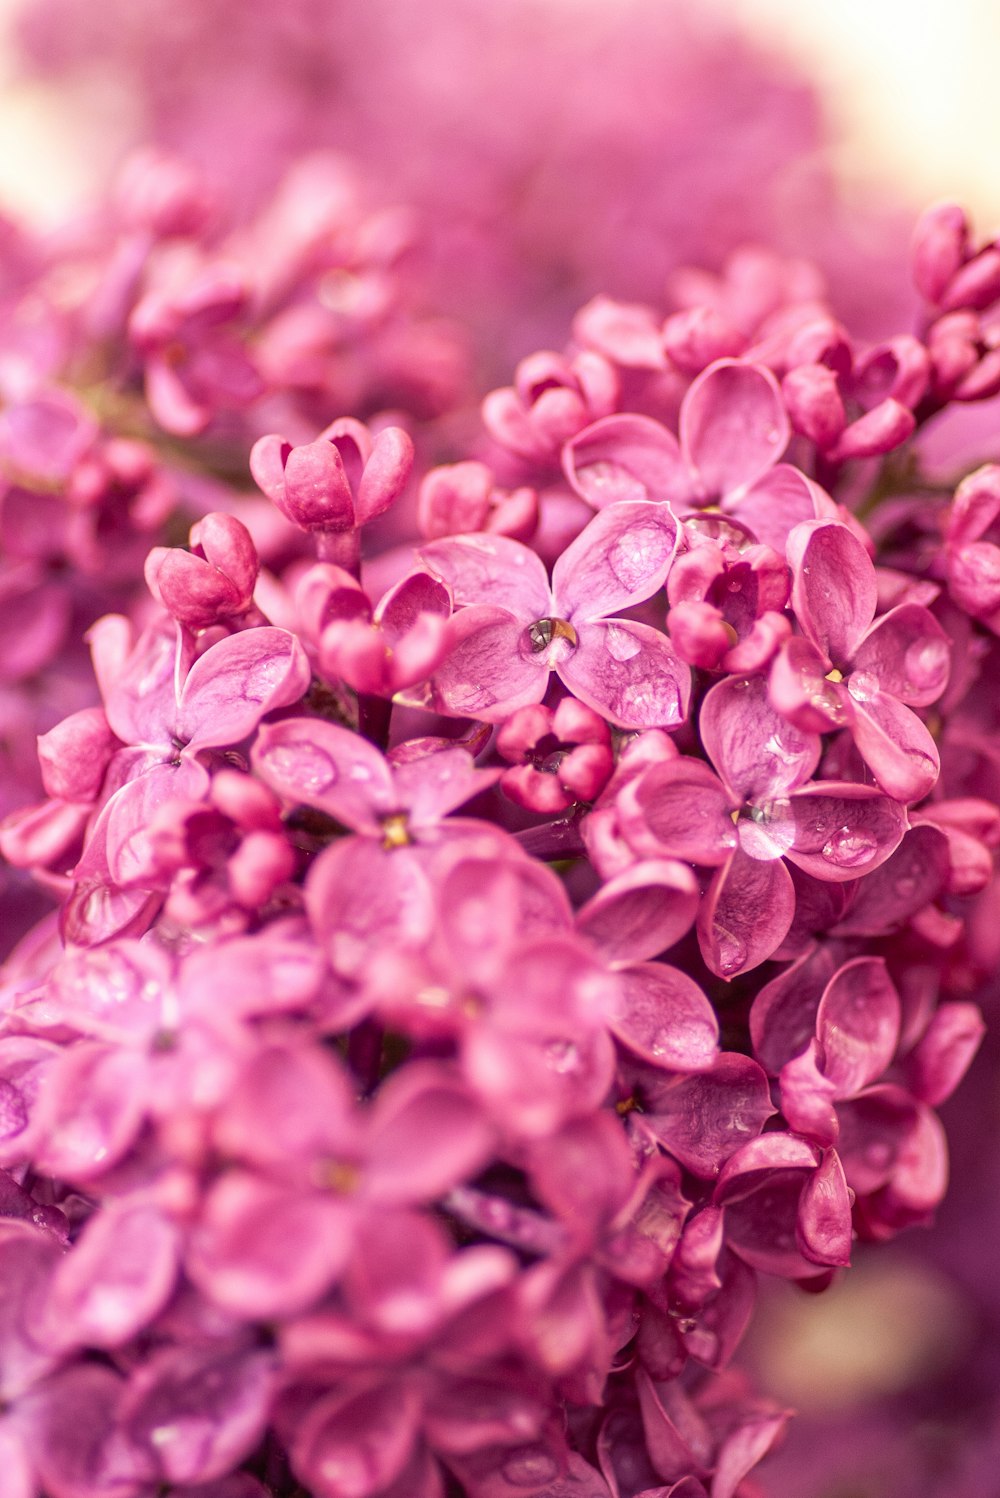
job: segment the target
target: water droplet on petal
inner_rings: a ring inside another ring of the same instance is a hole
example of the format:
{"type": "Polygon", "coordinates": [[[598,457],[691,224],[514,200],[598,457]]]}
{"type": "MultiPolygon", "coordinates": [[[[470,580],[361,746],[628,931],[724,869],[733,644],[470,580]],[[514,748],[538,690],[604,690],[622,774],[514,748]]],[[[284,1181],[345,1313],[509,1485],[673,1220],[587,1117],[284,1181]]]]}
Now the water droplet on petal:
{"type": "Polygon", "coordinates": [[[745,965],[748,953],[746,943],[740,938],[718,926],[714,926],[714,934],[716,939],[719,970],[723,976],[728,976],[737,972],[745,965]]]}
{"type": "Polygon", "coordinates": [[[327,753],[316,746],[299,743],[293,746],[276,745],[264,755],[264,767],[303,796],[319,795],[335,784],[339,777],[337,767],[327,753]]]}
{"type": "Polygon", "coordinates": [[[558,1465],[551,1453],[541,1447],[531,1446],[517,1449],[506,1458],[501,1469],[504,1480],[514,1487],[535,1488],[546,1482],[550,1482],[558,1476],[558,1465]]]}
{"type": "Polygon", "coordinates": [[[845,825],[834,833],[822,848],[822,856],[837,866],[844,868],[855,868],[868,863],[878,852],[878,840],[862,829],[853,829],[845,825]]]}

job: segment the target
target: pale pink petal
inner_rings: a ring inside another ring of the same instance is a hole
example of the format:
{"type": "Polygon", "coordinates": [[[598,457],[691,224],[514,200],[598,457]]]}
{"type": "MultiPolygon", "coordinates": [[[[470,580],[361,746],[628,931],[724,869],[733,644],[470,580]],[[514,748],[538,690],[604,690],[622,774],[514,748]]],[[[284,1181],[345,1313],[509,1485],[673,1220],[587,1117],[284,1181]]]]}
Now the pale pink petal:
{"type": "Polygon", "coordinates": [[[185,1258],[188,1274],[202,1292],[223,1309],[254,1321],[295,1314],[315,1303],[338,1278],[352,1250],[354,1206],[333,1193],[300,1192],[242,1171],[230,1170],[208,1191],[185,1258]]]}
{"type": "Polygon", "coordinates": [[[618,503],[596,516],[558,558],[553,570],[552,590],[554,615],[574,621],[601,618],[644,601],[663,586],[676,552],[680,530],[668,506],[638,502],[618,503]]]}
{"type": "Polygon", "coordinates": [[[610,1021],[611,1032],[631,1052],[650,1065],[678,1072],[703,1071],[711,1067],[718,1053],[718,1022],[711,1004],[696,983],[679,969],[660,963],[647,962],[630,965],[619,973],[623,996],[621,1013],[610,1021]]]}
{"type": "Polygon", "coordinates": [[[657,1078],[655,1084],[644,1085],[645,1121],[656,1138],[681,1164],[702,1178],[716,1176],[725,1160],[761,1131],[766,1120],[775,1114],[766,1075],[761,1067],[749,1057],[723,1051],[706,1070],[667,1082],[657,1078]]]}
{"type": "Polygon", "coordinates": [[[679,862],[658,859],[646,861],[610,880],[578,911],[577,931],[597,946],[605,960],[612,963],[640,962],[659,955],[680,939],[694,922],[699,898],[698,884],[689,868],[679,862]]]}
{"type": "Polygon", "coordinates": [[[502,773],[501,769],[481,770],[477,769],[472,755],[461,747],[439,751],[394,767],[393,776],[400,805],[408,809],[410,822],[415,830],[434,827],[454,809],[494,785],[502,773]]]}
{"type": "Polygon", "coordinates": [[[124,1199],[111,1201],[89,1219],[69,1254],[58,1265],[47,1302],[41,1334],[49,1344],[65,1349],[75,1346],[118,1347],[138,1333],[164,1307],[174,1288],[179,1264],[179,1235],[174,1225],[153,1205],[124,1199]]]}
{"type": "Polygon", "coordinates": [[[794,840],[786,855],[792,862],[815,878],[837,882],[856,879],[872,871],[888,859],[899,845],[907,828],[906,812],[900,802],[883,795],[877,787],[835,782],[815,782],[791,795],[790,805],[795,824],[794,840]]]}
{"type": "Polygon", "coordinates": [[[434,921],[433,897],[426,874],[406,847],[385,851],[371,838],[348,838],[327,847],[312,866],[306,882],[306,905],[314,931],[336,974],[348,978],[359,977],[374,953],[394,943],[404,952],[422,948],[430,937],[434,921]]]}
{"type": "Polygon", "coordinates": [[[339,725],[317,718],[291,718],[261,727],[250,757],[256,774],[288,804],[312,806],[358,832],[379,835],[382,817],[401,809],[391,771],[383,755],[363,737],[339,725]]]}
{"type": "Polygon", "coordinates": [[[708,497],[718,498],[739,487],[751,484],[777,462],[787,446],[792,431],[776,379],[764,366],[722,359],[703,372],[691,386],[681,407],[680,430],[682,452],[698,471],[708,497]]]}
{"type": "Polygon", "coordinates": [[[664,636],[648,626],[628,620],[611,619],[577,623],[578,648],[556,666],[558,675],[575,696],[617,726],[633,729],[677,727],[686,717],[690,692],[690,670],[664,636]]]}
{"type": "Polygon", "coordinates": [[[906,1059],[906,1073],[915,1097],[935,1108],[949,1097],[962,1078],[979,1048],[985,1032],[984,1019],[977,1005],[965,1002],[945,1002],[937,1010],[917,1045],[906,1059]]]}
{"type": "Polygon", "coordinates": [[[274,1384],[274,1357],[270,1352],[237,1350],[209,1345],[205,1347],[174,1347],[157,1352],[133,1371],[120,1405],[120,1427],[130,1448],[147,1454],[150,1465],[159,1479],[186,1486],[224,1477],[255,1449],[265,1431],[274,1384]]]}
{"type": "Polygon", "coordinates": [[[297,701],[307,689],[312,675],[305,651],[295,636],[286,631],[268,626],[243,631],[212,646],[194,663],[180,694],[176,732],[192,751],[203,748],[238,744],[254,730],[266,713],[297,701]]]}
{"type": "Polygon", "coordinates": [[[534,551],[506,537],[481,533],[431,543],[419,549],[418,556],[423,564],[450,589],[456,606],[487,604],[499,606],[525,624],[549,615],[551,603],[548,579],[543,565],[534,551]]]}
{"type": "Polygon", "coordinates": [[[761,544],[767,545],[784,556],[790,532],[796,525],[822,515],[823,491],[796,468],[788,464],[778,464],[766,472],[751,485],[725,500],[722,507],[725,513],[731,515],[747,527],[761,544]]]}
{"type": "Polygon", "coordinates": [[[473,717],[485,722],[501,722],[519,708],[542,701],[549,682],[549,667],[544,657],[532,652],[525,622],[499,606],[485,605],[462,609],[449,621],[450,651],[434,672],[433,685],[437,706],[450,714],[473,717]]]}
{"type": "Polygon", "coordinates": [[[435,1063],[414,1061],[383,1084],[376,1098],[371,1127],[365,1189],[373,1201],[393,1205],[424,1202],[439,1196],[464,1178],[472,1176],[488,1162],[494,1147],[494,1133],[473,1096],[460,1080],[435,1063]]]}
{"type": "Polygon", "coordinates": [[[803,636],[795,636],[785,642],[772,663],[768,684],[771,703],[780,715],[801,731],[807,733],[825,733],[853,722],[853,706],[851,698],[843,685],[827,678],[827,663],[815,646],[803,636]]]}
{"type": "Polygon", "coordinates": [[[419,1433],[421,1401],[417,1383],[400,1379],[357,1391],[348,1386],[326,1395],[311,1406],[298,1424],[291,1445],[291,1462],[297,1475],[317,1498],[365,1498],[384,1491],[406,1468],[419,1433]]]}
{"type": "Polygon", "coordinates": [[[776,711],[769,698],[767,684],[763,677],[735,677],[717,683],[704,698],[699,718],[699,730],[703,748],[736,801],[760,804],[783,797],[809,779],[818,763],[821,745],[817,734],[803,732],[789,723],[776,711]]]}
{"type": "Polygon", "coordinates": [[[908,803],[922,800],[934,788],[940,773],[940,759],[935,741],[921,719],[909,708],[887,693],[863,690],[859,672],[848,683],[855,710],[853,735],[856,746],[883,791],[897,801],[908,803]]]}
{"type": "Polygon", "coordinates": [[[899,997],[881,958],[860,957],[843,966],[830,982],[819,1005],[816,1024],[823,1073],[835,1086],[840,1097],[850,1097],[880,1077],[890,1063],[899,1040],[901,1014],[899,997]]]}
{"type": "Polygon", "coordinates": [[[724,861],[737,844],[736,831],[730,815],[733,800],[709,766],[687,755],[650,766],[646,771],[626,784],[617,797],[616,807],[622,836],[632,850],[643,858],[675,858],[705,866],[716,866],[724,861]]]}
{"type": "Polygon", "coordinates": [[[564,446],[562,457],[563,469],[572,488],[598,511],[617,502],[640,500],[686,502],[696,490],[696,478],[682,458],[677,439],[664,426],[648,417],[634,414],[606,416],[583,430],[564,446]]]}

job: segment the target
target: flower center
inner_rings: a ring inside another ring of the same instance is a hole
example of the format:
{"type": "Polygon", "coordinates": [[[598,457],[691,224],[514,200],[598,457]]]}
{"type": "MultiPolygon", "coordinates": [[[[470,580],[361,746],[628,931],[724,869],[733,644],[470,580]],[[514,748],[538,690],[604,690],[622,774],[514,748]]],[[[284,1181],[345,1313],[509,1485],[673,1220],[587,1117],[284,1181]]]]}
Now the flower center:
{"type": "Polygon", "coordinates": [[[387,815],[382,820],[382,847],[387,850],[392,850],[407,846],[412,842],[409,831],[407,815],[401,812],[387,815]]]}
{"type": "Polygon", "coordinates": [[[528,633],[532,653],[538,654],[545,650],[554,640],[565,639],[574,648],[578,643],[578,636],[572,625],[567,621],[560,618],[547,617],[536,621],[529,626],[528,633]]]}

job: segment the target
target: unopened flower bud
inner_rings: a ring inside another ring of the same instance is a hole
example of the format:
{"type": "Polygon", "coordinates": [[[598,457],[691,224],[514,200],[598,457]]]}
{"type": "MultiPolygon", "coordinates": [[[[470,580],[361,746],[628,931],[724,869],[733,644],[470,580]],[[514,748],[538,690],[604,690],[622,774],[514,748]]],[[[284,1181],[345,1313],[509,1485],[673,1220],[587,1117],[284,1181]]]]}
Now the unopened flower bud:
{"type": "Polygon", "coordinates": [[[931,303],[940,304],[949,283],[965,261],[968,251],[968,222],[962,209],[953,204],[941,204],[927,210],[918,221],[913,236],[911,254],[913,278],[918,290],[931,303]]]}
{"type": "Polygon", "coordinates": [[[841,437],[846,424],[846,415],[835,372],[822,364],[805,364],[792,369],[782,381],[782,392],[793,428],[823,451],[833,447],[841,437]]]}
{"type": "Polygon", "coordinates": [[[194,525],[190,533],[190,549],[155,547],[146,559],[145,574],[149,589],[173,617],[191,629],[204,629],[222,620],[245,614],[251,605],[259,566],[255,546],[245,526],[232,515],[213,512],[194,525]]]}

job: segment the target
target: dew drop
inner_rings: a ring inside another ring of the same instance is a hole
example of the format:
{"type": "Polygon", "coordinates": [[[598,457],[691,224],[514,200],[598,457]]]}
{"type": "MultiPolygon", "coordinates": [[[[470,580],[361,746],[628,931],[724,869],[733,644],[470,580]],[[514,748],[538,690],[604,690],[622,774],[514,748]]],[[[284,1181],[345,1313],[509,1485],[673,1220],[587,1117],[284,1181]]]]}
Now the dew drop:
{"type": "Polygon", "coordinates": [[[862,829],[853,829],[845,825],[834,833],[822,848],[822,856],[837,866],[845,868],[855,868],[867,863],[876,855],[878,848],[877,840],[862,829]]]}
{"type": "Polygon", "coordinates": [[[745,965],[748,956],[746,944],[740,938],[716,925],[714,932],[717,943],[719,968],[722,975],[727,976],[735,973],[745,965]]]}
{"type": "Polygon", "coordinates": [[[338,780],[338,771],[331,757],[316,746],[299,743],[294,747],[276,746],[264,756],[265,767],[270,770],[291,789],[304,796],[320,795],[338,780]]]}
{"type": "Polygon", "coordinates": [[[543,1448],[535,1446],[528,1446],[516,1450],[508,1456],[501,1469],[504,1480],[513,1487],[535,1488],[558,1477],[558,1464],[550,1453],[543,1448]]]}

